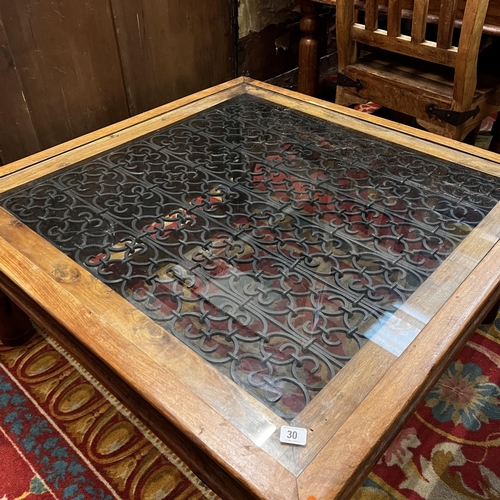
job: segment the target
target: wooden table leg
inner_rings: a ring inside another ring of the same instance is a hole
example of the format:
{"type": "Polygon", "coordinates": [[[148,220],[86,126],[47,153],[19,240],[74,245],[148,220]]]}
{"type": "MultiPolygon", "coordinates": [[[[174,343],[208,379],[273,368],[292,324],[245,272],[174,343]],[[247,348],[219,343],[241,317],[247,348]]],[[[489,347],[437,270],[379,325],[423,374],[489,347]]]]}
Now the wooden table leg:
{"type": "Polygon", "coordinates": [[[490,324],[494,322],[497,316],[498,312],[500,308],[500,299],[491,309],[488,313],[483,321],[484,324],[490,324]]]}
{"type": "Polygon", "coordinates": [[[318,5],[310,0],[300,0],[301,9],[303,16],[300,23],[300,26],[303,36],[300,42],[299,49],[298,82],[298,91],[308,95],[314,96],[317,92],[319,76],[319,65],[318,42],[316,35],[318,21],[317,16],[317,11],[318,5]]]}
{"type": "Polygon", "coordinates": [[[15,346],[20,345],[26,342],[32,337],[35,332],[35,330],[28,317],[25,313],[2,292],[0,290],[0,340],[4,346],[15,346]]]}

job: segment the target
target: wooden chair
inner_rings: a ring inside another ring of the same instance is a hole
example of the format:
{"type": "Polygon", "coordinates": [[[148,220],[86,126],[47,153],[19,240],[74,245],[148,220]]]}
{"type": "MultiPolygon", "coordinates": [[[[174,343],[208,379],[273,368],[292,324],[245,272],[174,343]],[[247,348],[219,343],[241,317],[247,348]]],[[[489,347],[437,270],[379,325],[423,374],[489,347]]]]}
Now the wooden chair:
{"type": "Polygon", "coordinates": [[[495,75],[478,72],[478,58],[489,0],[466,0],[463,12],[458,12],[458,0],[440,0],[439,16],[434,16],[431,22],[437,22],[436,41],[430,41],[426,37],[429,19],[429,0],[414,0],[410,13],[402,8],[403,0],[388,0],[385,8],[387,27],[379,28],[379,1],[367,0],[357,7],[364,9],[364,24],[357,22],[357,14],[354,0],[336,0],[337,12],[338,82],[336,102],[343,105],[351,105],[371,100],[383,106],[415,117],[420,125],[429,131],[461,141],[470,133],[478,129],[483,119],[500,109],[500,51],[493,55],[497,61],[489,66],[497,70],[495,75]],[[378,50],[360,57],[357,48],[358,42],[378,50]],[[403,17],[411,17],[411,33],[404,35],[401,31],[403,17]],[[453,44],[455,26],[460,26],[458,45],[453,44]]]}

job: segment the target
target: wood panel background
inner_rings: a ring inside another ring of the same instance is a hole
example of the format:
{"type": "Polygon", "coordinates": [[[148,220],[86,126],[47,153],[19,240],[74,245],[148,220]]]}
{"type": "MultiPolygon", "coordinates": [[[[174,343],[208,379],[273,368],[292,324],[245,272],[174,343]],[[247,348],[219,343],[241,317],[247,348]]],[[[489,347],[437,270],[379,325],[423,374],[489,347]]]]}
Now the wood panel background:
{"type": "Polygon", "coordinates": [[[0,162],[4,164],[157,106],[234,77],[236,49],[234,1],[227,0],[77,0],[0,0],[0,162]]]}

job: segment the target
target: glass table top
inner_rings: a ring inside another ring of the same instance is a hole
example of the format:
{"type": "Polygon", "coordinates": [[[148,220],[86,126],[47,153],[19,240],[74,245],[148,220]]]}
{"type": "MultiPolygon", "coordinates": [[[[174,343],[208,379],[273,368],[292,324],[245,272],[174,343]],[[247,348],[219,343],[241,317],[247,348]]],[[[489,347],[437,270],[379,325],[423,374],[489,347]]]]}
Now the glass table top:
{"type": "Polygon", "coordinates": [[[2,206],[118,293],[283,418],[292,420],[370,339],[376,341],[376,334],[390,317],[474,229],[500,199],[500,179],[478,172],[249,96],[240,96],[99,156],[1,196],[2,206]]]}

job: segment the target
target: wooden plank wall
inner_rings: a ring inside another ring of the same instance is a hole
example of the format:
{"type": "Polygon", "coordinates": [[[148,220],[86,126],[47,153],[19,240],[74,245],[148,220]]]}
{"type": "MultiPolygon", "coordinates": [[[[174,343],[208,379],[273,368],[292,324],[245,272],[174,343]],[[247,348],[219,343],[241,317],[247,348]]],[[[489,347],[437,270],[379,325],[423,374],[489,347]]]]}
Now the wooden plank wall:
{"type": "Polygon", "coordinates": [[[116,31],[122,58],[128,101],[132,114],[146,110],[177,98],[217,84],[234,76],[235,41],[229,13],[232,2],[224,0],[121,0],[111,0],[116,24],[116,31]]]}
{"type": "Polygon", "coordinates": [[[37,136],[32,122],[31,115],[24,94],[18,70],[15,65],[9,43],[0,17],[0,138],[0,166],[4,162],[17,157],[22,157],[40,149],[37,136]],[[23,131],[21,133],[13,133],[13,130],[23,131]]]}
{"type": "Polygon", "coordinates": [[[107,0],[0,0],[0,161],[4,164],[167,102],[229,79],[235,76],[234,4],[232,0],[107,0]]]}

